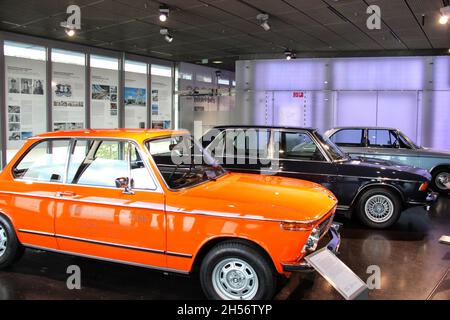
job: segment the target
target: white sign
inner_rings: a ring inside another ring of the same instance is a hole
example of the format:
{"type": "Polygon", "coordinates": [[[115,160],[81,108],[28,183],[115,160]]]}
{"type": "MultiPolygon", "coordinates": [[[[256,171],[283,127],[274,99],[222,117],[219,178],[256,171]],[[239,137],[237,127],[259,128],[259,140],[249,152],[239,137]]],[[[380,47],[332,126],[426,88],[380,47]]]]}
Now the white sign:
{"type": "Polygon", "coordinates": [[[368,291],[367,285],[345,264],[330,251],[326,247],[304,258],[317,271],[347,300],[353,300],[363,293],[368,291]]]}

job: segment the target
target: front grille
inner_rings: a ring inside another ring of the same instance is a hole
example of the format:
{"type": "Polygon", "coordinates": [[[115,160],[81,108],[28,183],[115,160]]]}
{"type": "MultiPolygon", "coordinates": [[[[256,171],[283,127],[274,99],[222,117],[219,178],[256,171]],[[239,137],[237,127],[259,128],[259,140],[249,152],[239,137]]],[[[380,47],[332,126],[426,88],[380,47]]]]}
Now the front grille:
{"type": "Polygon", "coordinates": [[[320,223],[316,228],[319,230],[319,236],[320,238],[324,236],[327,232],[329,229],[333,221],[334,217],[334,213],[320,223]]]}

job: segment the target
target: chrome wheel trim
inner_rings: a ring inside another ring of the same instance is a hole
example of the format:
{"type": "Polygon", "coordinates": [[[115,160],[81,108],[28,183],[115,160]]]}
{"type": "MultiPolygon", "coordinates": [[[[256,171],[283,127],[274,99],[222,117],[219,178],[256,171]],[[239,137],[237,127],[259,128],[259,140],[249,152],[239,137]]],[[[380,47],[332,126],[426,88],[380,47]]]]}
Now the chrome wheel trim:
{"type": "Polygon", "coordinates": [[[394,212],[394,204],[389,197],[379,194],[371,196],[366,202],[365,205],[365,213],[368,219],[376,223],[383,223],[389,220],[392,216],[394,212]]]}
{"type": "Polygon", "coordinates": [[[449,184],[450,184],[450,173],[446,172],[440,172],[435,178],[435,184],[439,189],[444,191],[450,189],[446,186],[449,184]]]}
{"type": "Polygon", "coordinates": [[[251,300],[256,296],[259,286],[258,276],[252,266],[243,260],[236,258],[228,258],[219,262],[214,268],[212,275],[212,281],[215,292],[224,300],[251,300]]]}
{"type": "Polygon", "coordinates": [[[0,257],[3,256],[6,251],[7,247],[7,239],[8,241],[6,230],[0,224],[0,257]]]}

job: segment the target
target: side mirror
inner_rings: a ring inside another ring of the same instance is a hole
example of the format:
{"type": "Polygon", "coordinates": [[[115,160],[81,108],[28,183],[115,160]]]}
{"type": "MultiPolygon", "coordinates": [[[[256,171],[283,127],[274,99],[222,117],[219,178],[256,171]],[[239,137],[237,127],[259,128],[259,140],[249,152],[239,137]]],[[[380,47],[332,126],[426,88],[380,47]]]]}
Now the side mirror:
{"type": "Polygon", "coordinates": [[[123,192],[125,194],[134,194],[131,187],[129,178],[127,177],[120,177],[115,180],[116,187],[124,189],[123,192]]]}

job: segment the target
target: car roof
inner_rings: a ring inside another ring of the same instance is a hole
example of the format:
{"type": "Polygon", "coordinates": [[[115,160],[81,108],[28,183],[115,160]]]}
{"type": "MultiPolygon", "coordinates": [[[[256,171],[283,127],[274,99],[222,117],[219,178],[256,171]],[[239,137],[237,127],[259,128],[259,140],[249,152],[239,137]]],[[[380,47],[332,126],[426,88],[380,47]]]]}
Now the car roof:
{"type": "Polygon", "coordinates": [[[390,127],[386,127],[368,126],[344,126],[340,127],[335,127],[329,130],[333,130],[350,129],[362,129],[377,130],[375,129],[382,130],[399,130],[396,128],[390,127]]]}
{"type": "Polygon", "coordinates": [[[188,130],[180,130],[158,129],[86,129],[82,130],[58,131],[46,133],[35,136],[34,139],[52,138],[71,137],[76,137],[91,138],[95,137],[110,138],[122,138],[139,141],[146,141],[144,140],[172,135],[189,134],[188,130]]]}
{"type": "Polygon", "coordinates": [[[241,128],[252,129],[262,128],[267,129],[282,129],[301,130],[305,130],[313,132],[318,130],[316,128],[308,127],[303,127],[283,126],[278,126],[258,125],[221,125],[219,126],[215,126],[212,128],[217,129],[241,128]]]}

